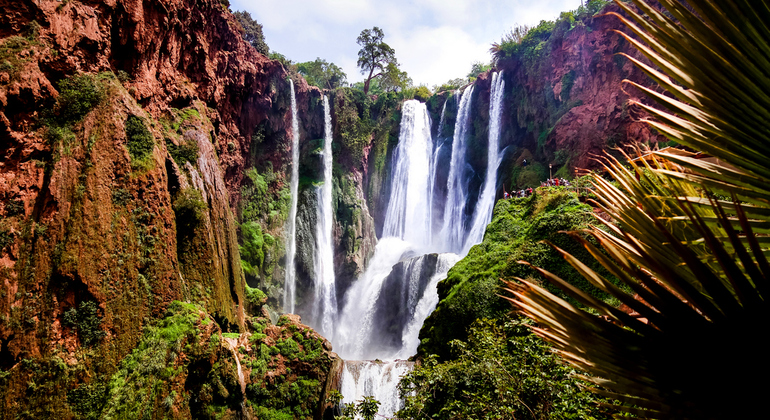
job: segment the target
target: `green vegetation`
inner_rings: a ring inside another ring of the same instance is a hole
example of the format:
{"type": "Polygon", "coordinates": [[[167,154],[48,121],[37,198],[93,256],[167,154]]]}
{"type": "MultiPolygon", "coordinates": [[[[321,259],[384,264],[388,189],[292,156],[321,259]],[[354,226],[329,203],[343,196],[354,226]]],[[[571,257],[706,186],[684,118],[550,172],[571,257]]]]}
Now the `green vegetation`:
{"type": "Polygon", "coordinates": [[[403,378],[399,386],[402,398],[406,401],[405,407],[397,414],[399,418],[416,420],[473,418],[478,419],[492,419],[509,418],[534,420],[539,419],[589,419],[610,418],[596,405],[597,399],[575,375],[579,373],[572,368],[564,365],[561,359],[541,340],[530,332],[531,322],[504,317],[498,320],[479,319],[470,326],[467,342],[456,340],[449,343],[453,357],[450,361],[440,362],[432,355],[403,378]]]}
{"type": "Polygon", "coordinates": [[[196,228],[204,221],[208,207],[201,194],[195,187],[188,187],[178,192],[173,204],[173,208],[175,215],[178,232],[183,230],[190,232],[196,228]]]}
{"type": "Polygon", "coordinates": [[[269,52],[269,48],[265,42],[264,38],[262,25],[256,22],[252,17],[248,11],[235,11],[233,14],[242,27],[242,37],[248,42],[261,54],[267,56],[269,52]]]}
{"type": "MultiPolygon", "coordinates": [[[[768,364],[756,362],[766,356],[762,326],[770,317],[768,263],[765,227],[770,221],[770,122],[760,116],[770,112],[770,95],[755,75],[768,72],[766,53],[770,40],[767,20],[757,19],[753,8],[768,8],[768,1],[728,0],[704,3],[672,0],[649,1],[635,0],[633,6],[620,3],[631,35],[624,36],[642,52],[652,67],[626,55],[661,86],[644,87],[628,82],[648,95],[658,106],[639,105],[653,117],[648,123],[671,140],[716,159],[707,163],[697,158],[660,152],[649,153],[642,167],[629,167],[607,155],[606,167],[616,184],[594,175],[596,197],[614,224],[624,229],[607,232],[594,227],[575,239],[599,262],[622,281],[626,289],[616,288],[605,275],[576,261],[571,250],[557,250],[588,282],[626,304],[635,316],[593,299],[583,290],[570,287],[545,264],[535,262],[540,273],[586,307],[571,304],[524,279],[510,278],[508,293],[517,310],[539,323],[536,333],[545,339],[572,365],[586,371],[598,392],[619,399],[618,410],[638,419],[714,419],[759,418],[765,415],[765,390],[751,378],[768,376],[768,364]],[[744,33],[758,34],[748,42],[744,33]],[[751,106],[742,100],[751,96],[751,106]]],[[[637,154],[649,152],[639,147],[637,154]]]]}
{"type": "Polygon", "coordinates": [[[199,147],[196,141],[191,138],[186,138],[178,147],[168,139],[166,141],[167,148],[174,161],[181,167],[183,167],[187,161],[193,165],[197,165],[197,160],[199,156],[199,147]]]}
{"type": "Polygon", "coordinates": [[[366,75],[363,88],[363,92],[365,95],[369,93],[370,84],[372,80],[380,77],[387,72],[394,70],[387,67],[394,63],[396,71],[398,69],[395,51],[387,44],[383,42],[384,36],[384,32],[380,28],[375,26],[371,29],[367,29],[363,30],[357,39],[357,43],[362,47],[358,53],[358,60],[357,65],[361,70],[362,74],[366,75]]]}
{"type": "Polygon", "coordinates": [[[59,82],[58,86],[59,94],[55,108],[56,121],[61,125],[78,122],[95,107],[105,99],[105,89],[98,77],[90,74],[79,74],[63,80],[59,82]]]}
{"type": "MultiPolygon", "coordinates": [[[[483,242],[470,250],[469,254],[449,271],[447,279],[439,283],[438,290],[440,301],[436,309],[425,322],[420,334],[421,342],[419,353],[424,356],[435,354],[442,359],[450,356],[449,341],[456,339],[464,340],[469,326],[479,318],[499,319],[511,309],[506,301],[498,296],[501,284],[499,279],[518,277],[526,278],[537,276],[536,272],[527,266],[519,264],[519,260],[526,260],[557,273],[570,283],[589,288],[590,284],[570,267],[557,252],[541,241],[547,240],[573,252],[584,260],[590,259],[590,255],[566,234],[559,232],[585,228],[593,219],[591,207],[580,202],[576,194],[555,187],[537,189],[535,194],[527,198],[500,200],[495,207],[493,218],[486,231],[483,242]]],[[[606,298],[607,294],[592,290],[598,298],[606,298]]],[[[558,288],[550,286],[550,290],[557,292],[558,288]]]]}
{"type": "Polygon", "coordinates": [[[316,60],[297,64],[297,70],[306,80],[309,84],[324,89],[336,89],[347,85],[346,75],[341,68],[318,57],[316,60]]]}
{"type": "Polygon", "coordinates": [[[153,134],[149,131],[143,118],[133,115],[129,115],[125,122],[126,145],[133,163],[137,165],[142,165],[147,161],[155,145],[153,134]]]}
{"type": "Polygon", "coordinates": [[[82,343],[87,346],[92,346],[98,343],[106,334],[101,328],[101,318],[98,314],[98,304],[94,301],[84,301],[76,308],[71,308],[64,313],[63,320],[63,325],[73,328],[76,332],[82,343]]]}
{"type": "Polygon", "coordinates": [[[576,26],[583,26],[585,21],[590,19],[610,2],[606,0],[588,0],[585,6],[581,5],[575,12],[563,12],[557,21],[541,21],[536,27],[516,26],[508,33],[504,35],[501,41],[492,45],[491,51],[496,61],[508,60],[518,57],[524,61],[530,63],[539,58],[547,51],[546,44],[556,30],[563,32],[567,31],[576,26]]]}

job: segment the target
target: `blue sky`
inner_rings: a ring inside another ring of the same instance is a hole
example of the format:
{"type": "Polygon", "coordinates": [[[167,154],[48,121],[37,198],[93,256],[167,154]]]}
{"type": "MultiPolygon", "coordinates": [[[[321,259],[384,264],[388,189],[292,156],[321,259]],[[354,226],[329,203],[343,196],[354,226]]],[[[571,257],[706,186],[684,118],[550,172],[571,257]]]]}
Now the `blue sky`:
{"type": "Polygon", "coordinates": [[[268,46],[295,62],[311,61],[319,57],[343,67],[350,83],[364,79],[356,67],[358,47],[355,40],[363,29],[379,26],[385,33],[385,42],[395,49],[397,59],[416,85],[424,84],[430,87],[467,74],[474,61],[490,62],[489,46],[517,24],[535,25],[542,19],[553,20],[563,11],[574,10],[581,4],[581,0],[515,0],[501,1],[493,0],[373,0],[230,0],[232,10],[247,10],[262,26],[268,46]]]}

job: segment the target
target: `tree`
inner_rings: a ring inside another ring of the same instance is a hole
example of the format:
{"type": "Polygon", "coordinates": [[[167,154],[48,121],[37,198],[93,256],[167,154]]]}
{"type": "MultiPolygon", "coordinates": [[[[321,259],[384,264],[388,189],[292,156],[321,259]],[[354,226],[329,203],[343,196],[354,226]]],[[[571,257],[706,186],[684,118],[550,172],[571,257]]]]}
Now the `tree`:
{"type": "Polygon", "coordinates": [[[399,92],[408,88],[412,85],[412,81],[405,71],[401,71],[397,62],[389,62],[380,77],[380,87],[386,92],[399,92]]]}
{"type": "Polygon", "coordinates": [[[361,69],[361,73],[367,76],[364,83],[364,93],[368,94],[370,83],[372,79],[382,76],[387,70],[388,65],[392,63],[398,65],[395,56],[395,51],[387,44],[383,42],[384,32],[380,28],[375,26],[371,29],[367,29],[363,30],[357,39],[357,43],[362,47],[358,53],[358,59],[357,66],[361,69]]]}
{"type": "Polygon", "coordinates": [[[470,81],[474,81],[479,75],[489,70],[490,70],[491,66],[489,64],[485,64],[477,61],[473,63],[470,71],[467,76],[470,81]]]}
{"type": "Polygon", "coordinates": [[[598,206],[615,222],[573,234],[598,262],[624,283],[619,289],[568,253],[553,247],[595,287],[610,294],[632,310],[632,314],[598,301],[544,269],[537,269],[543,276],[594,312],[590,313],[560,299],[533,282],[520,279],[506,283],[513,303],[522,313],[538,322],[535,332],[550,342],[566,361],[592,374],[597,391],[623,403],[618,409],[639,418],[731,419],[764,417],[766,388],[755,381],[770,374],[766,359],[765,329],[770,319],[770,264],[767,258],[768,225],[770,221],[770,92],[766,89],[770,43],[770,27],[753,11],[770,9],[769,0],[726,0],[682,3],[678,0],[633,0],[636,7],[617,1],[629,19],[614,13],[636,36],[622,35],[649,59],[646,63],[624,54],[663,88],[651,89],[626,81],[659,103],[660,108],[633,102],[655,118],[646,122],[672,140],[715,158],[705,160],[699,155],[678,155],[661,151],[649,154],[631,169],[607,156],[604,167],[618,182],[613,184],[599,176],[592,177],[598,206]],[[658,3],[667,11],[661,14],[658,3]]]}
{"type": "Polygon", "coordinates": [[[243,38],[253,46],[257,51],[263,55],[268,56],[269,48],[265,42],[262,27],[262,25],[256,22],[247,11],[235,11],[233,14],[241,25],[243,38]]]}
{"type": "Polygon", "coordinates": [[[310,84],[318,87],[322,89],[335,89],[339,87],[347,86],[346,75],[341,68],[318,57],[316,60],[297,64],[297,70],[306,80],[310,84]]]}

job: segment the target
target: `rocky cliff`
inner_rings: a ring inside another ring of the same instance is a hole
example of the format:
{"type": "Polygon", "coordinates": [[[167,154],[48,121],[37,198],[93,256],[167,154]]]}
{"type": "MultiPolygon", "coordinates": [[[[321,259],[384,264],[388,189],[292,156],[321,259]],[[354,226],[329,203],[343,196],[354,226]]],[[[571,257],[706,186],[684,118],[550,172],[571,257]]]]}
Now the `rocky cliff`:
{"type": "MultiPolygon", "coordinates": [[[[0,282],[0,394],[4,410],[11,418],[97,416],[104,398],[89,398],[86,412],[79,396],[110,392],[127,355],[148,337],[142,332],[162,317],[173,300],[194,302],[215,321],[214,334],[208,326],[204,336],[248,331],[253,323],[244,309],[247,295],[237,235],[245,222],[254,221],[275,235],[252,279],[271,290],[278,301],[282,276],[282,198],[290,161],[291,116],[288,77],[281,64],[258,54],[244,39],[226,4],[216,1],[0,1],[0,156],[0,282]],[[256,190],[266,195],[265,206],[243,216],[249,202],[244,194],[256,190]],[[260,172],[272,176],[260,183],[260,172]],[[60,391],[83,388],[81,394],[60,391]]],[[[320,138],[323,128],[322,116],[311,110],[322,94],[297,77],[295,83],[302,121],[301,139],[320,138]]],[[[170,387],[160,393],[177,412],[185,403],[184,388],[170,387]]],[[[281,389],[307,377],[297,373],[261,384],[281,389]]],[[[195,374],[216,376],[217,357],[212,356],[195,374]]],[[[206,402],[228,408],[227,386],[206,402]]],[[[172,370],[185,365],[172,361],[181,354],[194,355],[177,347],[166,365],[172,370]]],[[[181,408],[183,418],[205,409],[190,405],[181,408]]],[[[324,377],[315,378],[322,383],[306,392],[318,400],[324,377]]],[[[312,416],[316,407],[303,407],[297,415],[312,416]]],[[[260,372],[255,381],[271,372],[274,366],[260,372]]],[[[275,331],[276,337],[291,327],[287,324],[275,331]]],[[[313,347],[314,355],[330,351],[313,347]]]]}

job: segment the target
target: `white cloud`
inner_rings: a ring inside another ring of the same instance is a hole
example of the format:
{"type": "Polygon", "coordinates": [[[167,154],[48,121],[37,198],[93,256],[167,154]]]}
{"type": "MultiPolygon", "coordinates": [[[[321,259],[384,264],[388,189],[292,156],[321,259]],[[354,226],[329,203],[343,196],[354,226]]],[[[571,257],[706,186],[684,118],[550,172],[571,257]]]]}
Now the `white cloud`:
{"type": "Polygon", "coordinates": [[[488,52],[489,44],[476,42],[471,36],[464,31],[453,26],[443,26],[438,28],[420,27],[414,28],[394,38],[390,45],[396,50],[396,55],[404,70],[409,74],[415,84],[439,85],[451,79],[465,76],[470,69],[471,63],[475,61],[488,62],[490,57],[488,52]]]}
{"type": "Polygon", "coordinates": [[[541,19],[555,19],[563,11],[576,9],[582,0],[432,0],[281,0],[231,0],[232,10],[247,10],[262,25],[268,46],[294,61],[300,62],[313,60],[317,57],[333,62],[343,68],[351,82],[363,80],[356,66],[358,47],[355,40],[363,29],[379,26],[385,31],[385,41],[395,49],[398,60],[416,84],[440,84],[452,78],[463,77],[469,70],[473,61],[489,62],[489,46],[516,24],[536,25],[541,19]]]}

